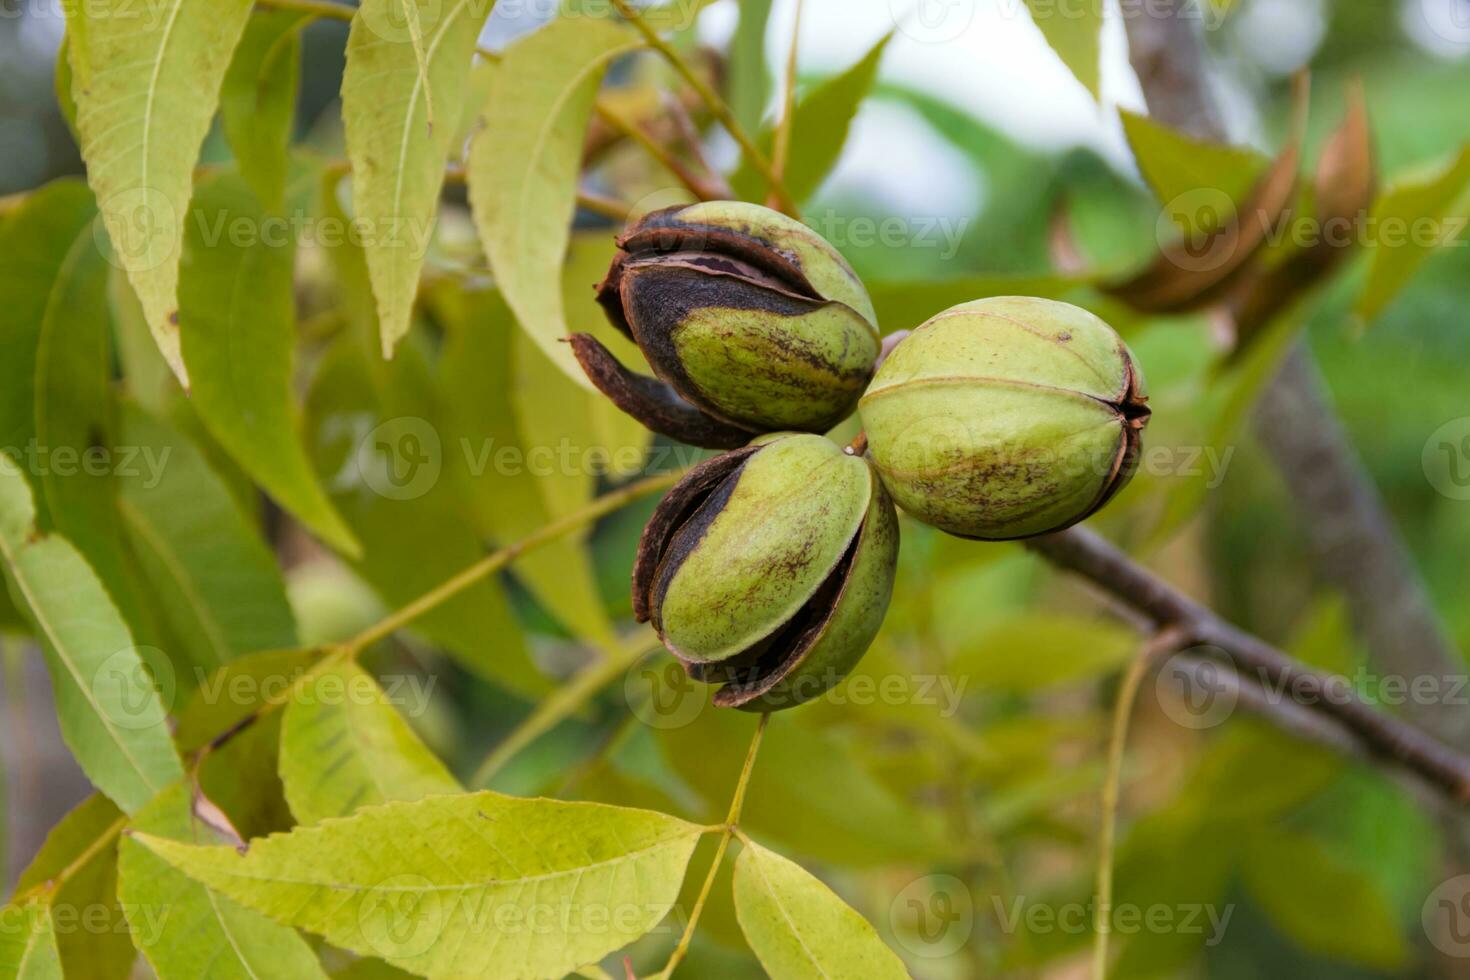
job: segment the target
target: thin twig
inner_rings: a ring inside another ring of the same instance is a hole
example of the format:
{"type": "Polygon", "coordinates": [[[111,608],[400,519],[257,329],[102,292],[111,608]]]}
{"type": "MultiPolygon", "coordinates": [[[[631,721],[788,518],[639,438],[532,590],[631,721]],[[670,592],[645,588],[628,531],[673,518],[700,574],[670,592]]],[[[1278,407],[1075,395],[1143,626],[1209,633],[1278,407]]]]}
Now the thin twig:
{"type": "Polygon", "coordinates": [[[547,544],[636,500],[672,486],[683,474],[679,472],[647,478],[597,498],[578,510],[546,525],[519,541],[493,552],[440,585],[362,632],[344,644],[350,650],[360,650],[391,635],[497,572],[525,553],[547,544]]]}
{"type": "Polygon", "coordinates": [[[769,161],[735,118],[727,103],[700,77],[683,57],[675,50],[624,0],[612,0],[614,6],[643,36],[648,45],[661,55],[695,92],[740,146],[751,164],[761,176],[775,196],[780,209],[793,216],[797,213],[796,206],[780,178],[774,172],[769,161]]]}
{"type": "Polygon", "coordinates": [[[653,138],[639,125],[627,119],[616,109],[599,103],[594,107],[598,117],[641,148],[653,161],[673,175],[691,193],[701,201],[719,200],[722,196],[704,180],[653,138]]]}
{"type": "Polygon", "coordinates": [[[564,685],[541,700],[528,716],[505,738],[501,740],[477,769],[469,785],[476,788],[487,786],[497,773],[528,745],[582,708],[599,692],[628,671],[639,659],[659,645],[651,630],[645,630],[642,635],[625,641],[616,648],[614,654],[593,662],[575,675],[564,685]]]}
{"type": "Polygon", "coordinates": [[[1211,610],[1182,594],[1093,532],[1080,526],[1027,541],[1027,545],[1057,566],[1081,575],[1143,615],[1157,628],[1176,627],[1186,631],[1199,654],[1208,654],[1211,646],[1225,654],[1238,671],[1268,688],[1283,691],[1296,701],[1343,725],[1372,755],[1398,763],[1420,775],[1458,804],[1470,800],[1470,758],[1406,723],[1363,702],[1347,679],[1316,671],[1255,636],[1225,621],[1211,610]]]}
{"type": "Polygon", "coordinates": [[[679,943],[661,972],[656,975],[656,980],[668,980],[688,952],[700,918],[732,838],[738,831],[739,820],[758,751],[770,717],[769,713],[762,713],[750,744],[746,759],[736,786],[716,852],[679,943]]]}
{"type": "Polygon", "coordinates": [[[1093,980],[1105,980],[1111,924],[1115,843],[1122,774],[1129,725],[1139,689],[1149,670],[1159,657],[1177,650],[1187,642],[1187,635],[1171,627],[1156,634],[1147,641],[1127,669],[1119,689],[1113,712],[1106,777],[1103,785],[1096,882],[1095,930],[1093,952],[1093,980]]]}
{"type": "MultiPolygon", "coordinates": [[[[794,16],[793,32],[786,65],[783,99],[783,109],[773,136],[772,173],[784,182],[789,161],[791,140],[794,126],[799,59],[799,43],[803,10],[803,0],[796,0],[794,16]]],[[[773,192],[768,204],[778,205],[773,192]]]]}

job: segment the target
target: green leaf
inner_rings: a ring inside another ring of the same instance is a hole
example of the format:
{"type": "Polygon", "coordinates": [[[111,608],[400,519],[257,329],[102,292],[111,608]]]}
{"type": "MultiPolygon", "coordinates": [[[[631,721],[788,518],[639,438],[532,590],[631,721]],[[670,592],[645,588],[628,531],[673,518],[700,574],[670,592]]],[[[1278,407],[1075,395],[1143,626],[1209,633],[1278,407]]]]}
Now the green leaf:
{"type": "Polygon", "coordinates": [[[736,862],[733,885],[737,915],[746,938],[772,980],[800,980],[816,976],[838,980],[877,980],[909,977],[900,959],[886,946],[871,925],[822,882],[795,863],[752,842],[746,842],[736,862]]]}
{"type": "MultiPolygon", "coordinates": [[[[486,550],[469,517],[462,484],[444,477],[442,468],[463,457],[465,450],[440,427],[431,380],[416,348],[407,344],[393,362],[384,365],[359,338],[344,336],[327,351],[308,397],[309,432],[315,464],[333,493],[333,499],[366,547],[355,568],[391,607],[412,601],[484,556],[486,550]]],[[[415,628],[447,649],[471,670],[532,698],[551,688],[534,664],[500,583],[491,579],[473,586],[418,621],[415,628]]]]}
{"type": "Polygon", "coordinates": [[[1049,0],[1025,0],[1033,20],[1048,44],[1072,73],[1096,99],[1100,98],[1100,36],[1104,15],[1103,4],[1086,3],[1075,5],[1058,4],[1049,0]]]}
{"type": "MultiPolygon", "coordinates": [[[[843,867],[867,867],[903,861],[927,861],[953,856],[965,844],[941,842],[932,817],[888,791],[863,764],[854,745],[832,733],[813,731],[786,714],[774,715],[761,748],[760,763],[753,772],[741,825],[785,845],[806,856],[843,867]]],[[[651,691],[655,705],[668,711],[655,716],[665,727],[659,733],[659,746],[674,771],[705,800],[711,819],[723,815],[731,786],[735,784],[756,719],[745,714],[717,709],[706,702],[686,725],[674,726],[693,706],[682,699],[707,699],[706,689],[682,677],[682,670],[671,663],[664,671],[647,670],[642,677],[665,687],[651,691]]]]}
{"type": "Polygon", "coordinates": [[[0,976],[17,980],[63,980],[62,965],[56,939],[55,927],[49,906],[38,899],[23,908],[9,905],[0,907],[0,976]]]}
{"type": "Polygon", "coordinates": [[[242,836],[249,838],[289,829],[296,823],[287,804],[279,775],[279,757],[282,711],[264,711],[242,728],[236,728],[265,704],[287,698],[294,684],[325,654],[314,650],[273,651],[247,655],[226,665],[200,684],[178,718],[177,740],[182,751],[193,752],[226,731],[238,732],[222,746],[206,753],[198,782],[208,799],[222,809],[242,836]]]}
{"type": "Polygon", "coordinates": [[[1374,319],[1402,290],[1435,248],[1452,243],[1456,234],[1463,232],[1467,213],[1462,201],[1470,176],[1470,144],[1466,144],[1454,158],[1432,172],[1395,181],[1383,192],[1372,211],[1372,225],[1377,231],[1366,243],[1370,264],[1367,283],[1357,305],[1357,312],[1366,322],[1374,319]]]}
{"type": "Polygon", "coordinates": [[[980,638],[954,656],[949,669],[954,675],[968,678],[973,691],[989,693],[1029,693],[1105,675],[1125,663],[1139,646],[1135,633],[1106,621],[1046,613],[1018,614],[987,629],[980,638]]]}
{"type": "Polygon", "coordinates": [[[88,778],[124,810],[132,813],[183,772],[170,738],[164,706],[127,628],[89,565],[63,537],[40,535],[35,525],[35,508],[24,478],[7,456],[0,459],[0,551],[13,597],[34,625],[50,669],[62,735],[88,778]]]}
{"type": "Polygon", "coordinates": [[[310,22],[305,13],[292,10],[258,10],[250,17],[223,81],[220,98],[221,120],[242,175],[266,208],[277,211],[284,202],[291,137],[299,85],[302,29],[310,22]]]}
{"type": "Polygon", "coordinates": [[[9,259],[0,270],[0,356],[0,446],[24,458],[37,501],[39,527],[57,530],[73,541],[114,597],[126,622],[137,632],[149,623],[134,585],[136,578],[114,515],[115,472],[123,467],[124,454],[114,449],[115,421],[111,385],[110,318],[106,292],[110,271],[93,235],[96,212],[90,192],[79,182],[61,180],[34,193],[0,232],[0,248],[9,259]]]}
{"type": "Polygon", "coordinates": [[[81,3],[66,5],[72,80],[81,150],[90,182],[117,253],[143,305],[151,332],[176,375],[187,385],[187,374],[180,350],[178,285],[180,250],[196,164],[214,112],[230,56],[244,29],[252,0],[224,0],[207,4],[167,0],[131,17],[102,5],[81,3]]]}
{"type": "Polygon", "coordinates": [[[354,815],[253,842],[244,855],[229,847],[196,848],[140,834],[138,841],[207,886],[280,921],[321,935],[334,945],[429,977],[492,976],[505,980],[559,976],[596,961],[647,933],[670,911],[701,828],[659,813],[591,804],[519,799],[490,792],[371,807],[354,815]]]}
{"type": "Polygon", "coordinates": [[[418,8],[401,0],[365,0],[353,17],[342,84],[342,113],[353,176],[353,208],[356,218],[370,229],[365,254],[378,310],[383,352],[388,357],[409,329],[423,261],[434,224],[440,190],[478,36],[494,3],[466,1],[418,8]],[[410,24],[421,31],[423,66],[420,62],[410,24]],[[430,126],[430,94],[441,124],[430,126]],[[416,15],[404,23],[403,10],[412,9],[416,15]]]}
{"type": "Polygon", "coordinates": [[[119,892],[138,946],[160,980],[193,980],[200,977],[218,978],[303,980],[326,977],[310,947],[299,934],[206,889],[134,838],[146,834],[150,841],[189,842],[222,840],[220,832],[195,815],[189,789],[182,782],[162,794],[136,815],[120,848],[119,892]]]}
{"type": "Polygon", "coordinates": [[[295,240],[286,223],[269,219],[239,176],[220,176],[201,185],[185,242],[180,295],[184,356],[193,377],[193,404],[211,434],[269,494],[327,543],[351,556],[360,548],[316,480],[298,435],[292,396],[292,358],[295,339],[293,276],[295,240]]]}
{"type": "Polygon", "coordinates": [[[177,638],[186,645],[188,662],[207,671],[248,652],[289,647],[296,643],[294,619],[274,557],[197,448],[176,429],[132,407],[125,414],[123,441],[146,465],[138,465],[124,479],[118,504],[122,522],[150,586],[161,599],[162,611],[177,638]]]}
{"type": "MultiPolygon", "coordinates": [[[[816,85],[797,105],[793,121],[793,141],[784,179],[787,189],[799,204],[813,195],[839,160],[856,113],[872,89],[883,54],[895,32],[889,31],[858,61],[841,73],[816,85]]],[[[764,195],[764,181],[746,159],[731,180],[739,198],[759,201],[764,195]]],[[[775,138],[769,132],[762,138],[762,149],[769,155],[775,138]]]]}
{"type": "Polygon", "coordinates": [[[1339,861],[1312,837],[1272,826],[1252,835],[1243,870],[1245,884],[1270,917],[1272,923],[1304,949],[1313,954],[1383,972],[1397,973],[1409,963],[1411,954],[1394,908],[1370,876],[1339,861]]]}
{"type": "Polygon", "coordinates": [[[342,663],[322,672],[300,688],[286,710],[282,730],[280,773],[292,811],[302,824],[316,823],[328,817],[347,816],[362,807],[393,801],[414,801],[429,796],[462,793],[462,787],[416,735],[371,675],[353,663],[342,663]]]}
{"type": "Polygon", "coordinates": [[[745,0],[739,7],[739,18],[729,54],[728,102],[738,124],[747,132],[756,132],[760,127],[772,88],[772,79],[766,55],[766,35],[773,0],[745,0]]]}
{"type": "Polygon", "coordinates": [[[574,211],[585,129],[604,73],[612,60],[639,47],[640,41],[629,29],[605,18],[557,19],[510,46],[497,67],[482,127],[472,144],[467,175],[475,222],[498,285],[521,326],[561,370],[588,390],[592,389],[563,339],[568,332],[561,290],[561,272],[574,211]]]}
{"type": "Polygon", "coordinates": [[[95,793],[69,812],[49,833],[44,844],[16,885],[17,895],[43,886],[67,871],[66,880],[50,895],[49,903],[69,924],[90,923],[89,928],[68,928],[57,933],[56,942],[63,967],[69,975],[108,980],[126,980],[130,975],[136,955],[117,896],[117,842],[120,826],[126,819],[108,799],[95,793]]]}
{"type": "MultiPolygon", "coordinates": [[[[504,300],[493,290],[446,288],[436,291],[431,300],[448,333],[441,369],[450,441],[463,448],[454,461],[480,532],[505,544],[521,539],[590,495],[592,489],[584,455],[568,471],[555,460],[555,448],[564,440],[553,430],[539,438],[521,428],[538,402],[552,407],[556,414],[552,422],[538,421],[549,429],[558,417],[573,425],[576,407],[582,407],[582,432],[586,424],[586,406],[597,397],[570,383],[513,324],[504,300]]],[[[598,596],[594,571],[584,545],[585,532],[566,536],[518,559],[513,569],[550,613],[573,633],[613,649],[613,630],[598,596]]],[[[585,452],[589,445],[571,446],[585,452]]]]}
{"type": "MultiPolygon", "coordinates": [[[[1127,111],[1120,111],[1124,131],[1142,174],[1160,202],[1168,206],[1178,201],[1181,206],[1171,208],[1169,216],[1176,221],[1213,220],[1221,225],[1234,215],[1234,207],[1244,201],[1271,161],[1254,148],[1218,144],[1193,138],[1147,116],[1127,111]]],[[[1199,230],[1191,223],[1180,230],[1186,234],[1199,230]]]]}

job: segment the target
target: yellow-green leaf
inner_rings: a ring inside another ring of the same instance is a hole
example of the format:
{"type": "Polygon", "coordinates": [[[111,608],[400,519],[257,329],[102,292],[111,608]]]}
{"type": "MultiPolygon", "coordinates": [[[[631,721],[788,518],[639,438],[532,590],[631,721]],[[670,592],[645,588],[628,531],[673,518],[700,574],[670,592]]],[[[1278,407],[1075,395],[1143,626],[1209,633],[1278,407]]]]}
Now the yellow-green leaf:
{"type": "Polygon", "coordinates": [[[36,527],[34,505],[26,480],[9,457],[0,457],[0,550],[12,596],[34,625],[50,669],[62,735],[89,779],[125,811],[134,812],[183,772],[170,738],[164,706],[128,630],[95,574],[72,545],[58,535],[43,536],[36,527]]]}
{"type": "Polygon", "coordinates": [[[0,232],[0,253],[10,257],[0,269],[0,414],[0,446],[14,453],[27,471],[36,497],[39,527],[57,530],[72,540],[106,586],[131,629],[144,631],[148,622],[115,516],[116,471],[123,469],[124,454],[114,449],[115,422],[112,388],[107,289],[110,269],[94,236],[96,212],[89,190],[76,180],[55,181],[31,195],[0,232]]]}
{"type": "MultiPolygon", "coordinates": [[[[363,557],[353,566],[390,606],[401,607],[486,555],[486,548],[469,517],[463,486],[444,471],[468,452],[437,420],[436,395],[420,352],[413,343],[405,346],[393,362],[384,364],[362,338],[344,335],[324,354],[307,402],[312,455],[337,504],[364,545],[363,557]]],[[[415,627],[474,671],[522,695],[534,697],[551,689],[534,664],[500,582],[489,578],[424,616],[415,627]]]]}
{"type": "Polygon", "coordinates": [[[55,926],[49,906],[42,901],[36,900],[23,907],[8,905],[0,907],[0,975],[10,980],[63,980],[63,970],[56,939],[55,926]]]}
{"type": "Polygon", "coordinates": [[[519,799],[489,792],[370,807],[353,816],[254,841],[243,855],[231,847],[193,847],[141,834],[135,839],[207,886],[281,922],[321,935],[334,945],[428,977],[492,976],[504,980],[560,976],[596,961],[647,933],[671,909],[701,828],[663,814],[591,804],[519,799]]]}
{"type": "MultiPolygon", "coordinates": [[[[558,418],[570,419],[581,408],[579,431],[585,431],[587,404],[597,396],[572,385],[514,326],[503,298],[489,290],[445,286],[431,298],[449,336],[441,367],[451,441],[460,447],[454,462],[481,532],[507,545],[529,534],[558,515],[556,507],[575,506],[590,494],[592,483],[586,463],[589,446],[568,444],[575,453],[564,466],[556,451],[563,438],[542,428],[520,428],[538,403],[554,406],[558,418]],[[543,432],[541,441],[532,432],[543,432]]],[[[519,559],[513,571],[529,585],[539,601],[571,632],[612,649],[613,631],[599,596],[582,533],[564,537],[519,559]]]]}
{"type": "Polygon", "coordinates": [[[342,113],[353,176],[353,212],[366,227],[366,260],[378,311],[383,351],[389,357],[408,330],[425,254],[431,236],[454,128],[463,101],[477,37],[494,3],[465,0],[420,6],[400,0],[365,0],[354,15],[346,51],[347,62],[342,83],[342,113]],[[431,98],[441,123],[430,127],[429,108],[431,98]],[[404,10],[413,11],[405,23],[404,10]]]}
{"type": "Polygon", "coordinates": [[[1365,243],[1370,259],[1368,280],[1357,306],[1357,313],[1366,320],[1372,320],[1396,297],[1435,248],[1454,242],[1457,235],[1462,235],[1470,213],[1464,205],[1464,196],[1470,180],[1470,144],[1466,144],[1457,156],[1432,172],[1394,181],[1383,193],[1373,209],[1371,226],[1377,231],[1365,243]]]}
{"type": "Polygon", "coordinates": [[[611,60],[640,46],[631,30],[605,18],[558,19],[511,45],[495,70],[482,128],[471,145],[468,174],[470,197],[477,228],[499,286],[521,326],[562,371],[591,390],[567,345],[560,342],[569,332],[561,291],[561,272],[574,212],[585,128],[604,72],[611,60]]]}
{"type": "Polygon", "coordinates": [[[118,504],[122,522],[149,585],[162,600],[160,606],[176,637],[187,646],[174,661],[186,661],[207,671],[248,652],[289,647],[296,642],[294,621],[276,559],[197,447],[175,428],[131,406],[124,415],[123,444],[133,448],[142,462],[123,478],[118,504]]]}
{"type": "Polygon", "coordinates": [[[323,980],[326,975],[309,946],[299,934],[208,890],[134,839],[132,835],[149,834],[152,840],[193,842],[221,840],[220,833],[195,815],[188,785],[181,783],[170,788],[136,815],[120,848],[119,893],[137,944],[160,980],[193,980],[203,977],[237,980],[323,980]]]}
{"type": "Polygon", "coordinates": [[[1048,44],[1072,73],[1096,99],[1100,97],[1100,33],[1103,25],[1104,7],[1101,3],[1061,4],[1050,0],[1025,0],[1033,20],[1048,44]]]}
{"type": "Polygon", "coordinates": [[[127,980],[136,956],[117,897],[117,844],[120,825],[126,819],[106,797],[95,793],[72,810],[50,831],[40,851],[16,883],[17,895],[45,885],[67,871],[66,878],[50,896],[48,904],[70,923],[92,922],[94,928],[69,928],[58,933],[56,940],[63,968],[72,976],[84,976],[101,980],[127,980]]]}
{"type": "Polygon", "coordinates": [[[887,947],[870,924],[821,881],[790,860],[748,841],[736,861],[733,884],[736,912],[746,938],[772,980],[805,980],[814,976],[838,980],[905,980],[909,976],[900,958],[887,947]]]}
{"type": "Polygon", "coordinates": [[[177,294],[181,242],[193,183],[193,171],[216,108],[221,83],[252,6],[251,0],[216,0],[207,4],[169,0],[127,16],[104,4],[66,3],[73,94],[77,107],[76,124],[89,181],[118,255],[143,305],[150,330],[173,370],[186,385],[187,373],[180,349],[177,294]]]}
{"type": "Polygon", "coordinates": [[[1276,926],[1309,953],[1387,973],[1397,973],[1409,962],[1410,953],[1397,912],[1369,875],[1338,860],[1314,838],[1269,825],[1253,835],[1245,857],[1244,878],[1248,888],[1276,926]]]}
{"type": "MultiPolygon", "coordinates": [[[[794,141],[783,180],[794,201],[801,202],[813,195],[838,161],[847,140],[852,121],[876,80],[880,61],[894,32],[889,32],[877,41],[861,59],[839,74],[818,84],[797,104],[792,127],[794,141]]],[[[731,180],[740,197],[750,200],[761,200],[765,190],[763,179],[747,159],[731,180]]],[[[769,132],[762,141],[763,149],[769,154],[775,138],[769,132]]]]}
{"type": "Polygon", "coordinates": [[[299,84],[302,30],[310,19],[301,11],[264,9],[252,14],[224,78],[220,98],[221,120],[241,173],[262,203],[271,210],[281,208],[286,186],[290,142],[299,84]]]}
{"type": "MultiPolygon", "coordinates": [[[[293,814],[304,825],[330,817],[347,816],[362,807],[393,801],[414,801],[428,796],[461,793],[463,788],[415,734],[374,678],[355,664],[343,663],[324,671],[302,686],[286,709],[282,730],[280,773],[293,814]]],[[[396,687],[419,698],[428,694],[422,688],[396,687]]]]}
{"type": "Polygon", "coordinates": [[[1181,232],[1211,231],[1233,217],[1235,207],[1245,200],[1271,161],[1254,148],[1213,143],[1191,137],[1144,115],[1122,110],[1120,114],[1125,134],[1143,176],[1161,203],[1167,206],[1169,219],[1182,224],[1181,232]]]}
{"type": "Polygon", "coordinates": [[[293,279],[295,238],[286,222],[270,220],[240,177],[226,174],[201,184],[185,242],[180,295],[184,356],[193,379],[193,404],[211,434],[261,487],[327,543],[351,556],[360,548],[317,482],[299,436],[292,394],[292,361],[296,336],[293,279]]]}
{"type": "Polygon", "coordinates": [[[1097,677],[1122,666],[1137,648],[1137,637],[1126,628],[1101,620],[1039,613],[1018,615],[994,625],[954,657],[948,670],[956,676],[968,679],[970,691],[992,693],[1026,693],[1097,677]]]}

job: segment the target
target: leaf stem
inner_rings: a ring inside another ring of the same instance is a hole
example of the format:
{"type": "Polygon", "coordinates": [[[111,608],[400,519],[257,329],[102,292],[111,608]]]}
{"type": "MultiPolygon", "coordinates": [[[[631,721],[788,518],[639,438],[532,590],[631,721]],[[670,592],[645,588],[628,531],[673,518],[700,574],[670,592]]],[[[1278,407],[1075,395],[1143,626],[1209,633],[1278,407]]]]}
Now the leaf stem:
{"type": "Polygon", "coordinates": [[[751,741],[747,756],[736,786],[717,849],[679,943],[666,964],[654,980],[668,980],[687,954],[700,918],[732,838],[739,832],[738,825],[758,751],[770,718],[770,713],[762,713],[751,741]]]}
{"type": "Polygon", "coordinates": [[[672,486],[683,474],[682,470],[672,473],[643,479],[597,498],[578,510],[545,525],[521,540],[495,551],[346,642],[344,647],[353,654],[401,629],[502,569],[522,555],[554,541],[571,532],[636,500],[672,486]]]}
{"type": "Polygon", "coordinates": [[[707,182],[694,173],[663,146],[656,141],[639,125],[627,119],[618,111],[599,102],[594,106],[598,117],[641,148],[652,159],[671,174],[700,201],[718,200],[721,196],[714,192],[707,182]]]}
{"type": "Polygon", "coordinates": [[[794,217],[797,209],[781,179],[773,170],[770,162],[735,118],[727,103],[694,70],[685,59],[662,38],[626,0],[612,0],[614,6],[642,35],[650,47],[659,53],[695,92],[740,146],[753,166],[769,186],[771,192],[781,209],[794,217]]]}
{"type": "Polygon", "coordinates": [[[487,757],[476,771],[470,783],[471,787],[484,787],[511,759],[532,742],[586,705],[595,695],[618,677],[626,672],[643,656],[659,645],[651,630],[644,629],[640,634],[619,645],[614,654],[588,665],[555,691],[540,701],[536,707],[487,757]]]}
{"type": "Polygon", "coordinates": [[[796,0],[792,40],[789,50],[785,76],[785,90],[783,94],[783,111],[774,133],[771,169],[776,178],[784,181],[789,158],[796,106],[796,95],[799,55],[799,42],[804,4],[802,0],[796,0]]]}
{"type": "Polygon", "coordinates": [[[1106,774],[1102,789],[1101,820],[1096,877],[1096,901],[1092,980],[1105,980],[1110,936],[1117,820],[1123,767],[1129,724],[1140,686],[1149,669],[1158,657],[1178,649],[1189,641],[1186,633],[1173,628],[1165,628],[1145,643],[1126,671],[1114,704],[1106,774]]]}

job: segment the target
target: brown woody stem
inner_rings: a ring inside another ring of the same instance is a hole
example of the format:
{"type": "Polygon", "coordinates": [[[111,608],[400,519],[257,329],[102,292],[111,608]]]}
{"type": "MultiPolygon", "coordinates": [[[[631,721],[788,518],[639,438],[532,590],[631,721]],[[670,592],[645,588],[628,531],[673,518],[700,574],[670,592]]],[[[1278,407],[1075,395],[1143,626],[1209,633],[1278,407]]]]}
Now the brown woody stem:
{"type": "MultiPolygon", "coordinates": [[[[1257,683],[1265,697],[1255,703],[1274,717],[1277,701],[1268,696],[1271,689],[1288,693],[1291,708],[1306,707],[1345,728],[1370,755],[1399,764],[1427,781],[1458,804],[1470,800],[1470,758],[1421,730],[1373,707],[1356,694],[1348,679],[1318,671],[1300,663],[1272,645],[1230,623],[1157,577],[1097,534],[1080,526],[1027,541],[1026,545],[1057,566],[1080,575],[1142,615],[1155,629],[1179,629],[1199,646],[1221,650],[1242,677],[1242,691],[1248,688],[1247,678],[1257,683]]],[[[1209,655],[1208,649],[1191,650],[1192,654],[1209,655]]]]}

